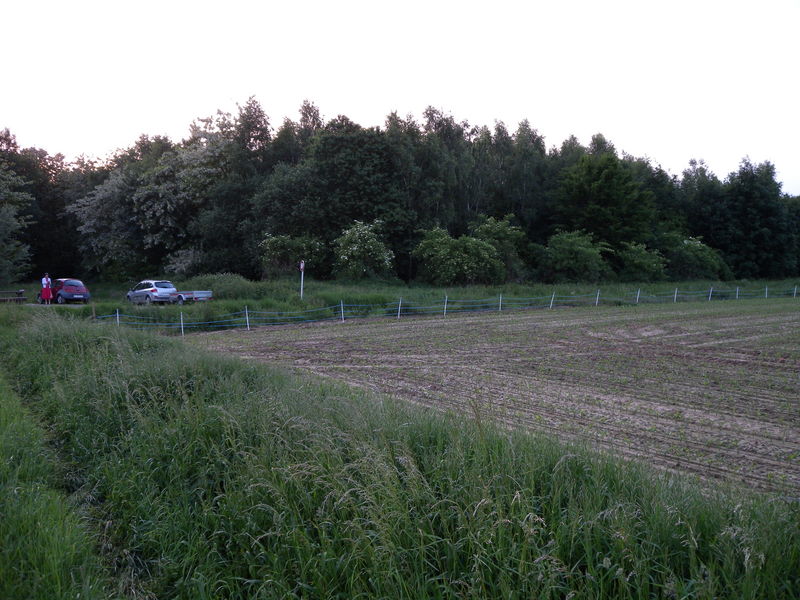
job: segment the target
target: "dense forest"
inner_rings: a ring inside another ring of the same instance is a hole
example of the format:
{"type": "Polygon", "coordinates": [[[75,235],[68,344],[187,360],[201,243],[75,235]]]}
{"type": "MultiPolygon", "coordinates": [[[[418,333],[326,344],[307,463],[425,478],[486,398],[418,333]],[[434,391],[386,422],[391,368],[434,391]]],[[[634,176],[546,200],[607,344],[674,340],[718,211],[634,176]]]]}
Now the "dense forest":
{"type": "Polygon", "coordinates": [[[534,279],[542,281],[615,279],[640,280],[703,278],[783,278],[800,274],[800,198],[783,195],[772,164],[743,162],[722,181],[701,161],[691,161],[679,178],[647,160],[622,153],[600,133],[585,147],[572,137],[551,148],[526,120],[511,133],[503,123],[477,128],[429,107],[420,122],[391,113],[381,128],[364,128],[341,115],[325,123],[314,103],[302,104],[299,121],[286,120],[276,129],[257,100],[251,98],[233,114],[223,113],[191,123],[186,140],[144,136],[103,162],[82,158],[71,163],[37,148],[19,148],[12,131],[0,131],[0,281],[16,281],[41,274],[133,278],[154,274],[182,276],[211,272],[234,272],[255,279],[293,270],[302,257],[314,278],[375,276],[444,284],[534,279]]]}

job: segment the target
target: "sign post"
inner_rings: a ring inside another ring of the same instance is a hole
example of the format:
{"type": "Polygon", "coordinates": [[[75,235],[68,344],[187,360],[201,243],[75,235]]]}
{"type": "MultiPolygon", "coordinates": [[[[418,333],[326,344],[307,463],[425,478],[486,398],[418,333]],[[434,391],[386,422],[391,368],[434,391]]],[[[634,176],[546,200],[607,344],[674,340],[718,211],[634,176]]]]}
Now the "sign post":
{"type": "Polygon", "coordinates": [[[300,299],[303,300],[304,288],[304,275],[305,261],[301,260],[299,264],[300,276],[300,299]]]}

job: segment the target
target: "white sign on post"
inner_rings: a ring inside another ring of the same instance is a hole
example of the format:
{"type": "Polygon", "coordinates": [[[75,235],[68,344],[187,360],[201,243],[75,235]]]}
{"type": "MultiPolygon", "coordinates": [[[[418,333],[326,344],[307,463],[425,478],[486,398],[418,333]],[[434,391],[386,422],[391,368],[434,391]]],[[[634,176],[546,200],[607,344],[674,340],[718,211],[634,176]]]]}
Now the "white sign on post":
{"type": "Polygon", "coordinates": [[[301,260],[299,264],[299,269],[301,274],[300,289],[300,296],[301,300],[303,299],[304,277],[305,260],[301,260]]]}

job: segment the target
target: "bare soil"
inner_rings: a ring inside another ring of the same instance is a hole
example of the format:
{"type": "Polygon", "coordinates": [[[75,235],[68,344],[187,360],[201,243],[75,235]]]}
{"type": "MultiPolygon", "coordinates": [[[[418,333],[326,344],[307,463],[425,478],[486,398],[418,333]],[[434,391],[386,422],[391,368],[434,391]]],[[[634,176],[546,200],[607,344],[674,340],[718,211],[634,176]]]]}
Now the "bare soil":
{"type": "Polygon", "coordinates": [[[266,363],[285,365],[432,408],[451,411],[594,446],[618,456],[644,461],[663,469],[725,480],[795,495],[800,492],[800,300],[775,300],[541,310],[421,318],[381,319],[198,334],[193,341],[211,348],[266,363]]]}

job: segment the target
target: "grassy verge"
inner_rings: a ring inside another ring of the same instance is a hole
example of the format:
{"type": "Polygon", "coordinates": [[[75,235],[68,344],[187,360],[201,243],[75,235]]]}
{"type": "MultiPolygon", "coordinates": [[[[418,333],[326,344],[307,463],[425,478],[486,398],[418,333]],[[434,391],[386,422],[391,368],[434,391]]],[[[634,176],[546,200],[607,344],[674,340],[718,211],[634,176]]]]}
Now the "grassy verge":
{"type": "Polygon", "coordinates": [[[742,298],[791,297],[798,284],[797,280],[720,282],[708,281],[666,282],[647,284],[628,283],[543,285],[539,284],[508,284],[501,286],[470,286],[445,288],[397,283],[364,282],[355,284],[306,280],[304,299],[299,298],[298,280],[284,279],[254,282],[232,274],[203,275],[177,284],[180,289],[212,289],[216,300],[210,302],[177,306],[133,306],[125,301],[125,286],[92,283],[93,300],[90,305],[53,306],[46,309],[86,319],[96,316],[111,318],[118,310],[129,325],[160,329],[164,332],[179,333],[181,317],[194,329],[213,329],[246,326],[245,307],[254,315],[254,325],[339,318],[341,302],[348,317],[396,315],[401,298],[403,316],[444,312],[444,301],[447,296],[447,314],[480,310],[495,310],[502,306],[506,310],[531,306],[546,308],[553,299],[556,307],[602,304],[671,303],[677,287],[681,292],[675,299],[680,302],[706,301],[712,288],[714,301],[736,299],[737,288],[742,289],[742,298]]]}
{"type": "MultiPolygon", "coordinates": [[[[635,297],[638,289],[644,294],[670,294],[677,286],[680,290],[737,289],[758,290],[759,294],[765,289],[786,291],[800,285],[799,279],[749,281],[743,280],[722,282],[706,280],[673,282],[631,283],[612,282],[543,284],[539,283],[510,283],[492,286],[480,285],[436,287],[420,283],[362,281],[358,282],[320,281],[306,276],[303,301],[299,296],[299,277],[293,277],[259,281],[248,280],[238,275],[224,273],[203,275],[184,280],[173,280],[179,290],[211,289],[217,301],[234,300],[238,311],[245,300],[255,308],[267,310],[295,310],[333,305],[343,301],[350,304],[380,304],[396,302],[401,297],[411,302],[422,304],[441,302],[445,295],[454,300],[467,299],[495,298],[501,295],[520,298],[549,297],[554,291],[558,296],[592,295],[600,288],[603,297],[635,297]]],[[[136,282],[123,283],[87,280],[94,302],[101,305],[125,306],[126,291],[136,282]]],[[[26,289],[30,298],[34,298],[39,286],[38,282],[22,282],[11,287],[26,289]]]]}
{"type": "Polygon", "coordinates": [[[47,449],[43,433],[4,380],[0,377],[0,541],[0,598],[52,599],[104,598],[104,579],[99,559],[94,553],[94,540],[74,507],[62,492],[56,489],[59,483],[52,455],[47,449]]]}
{"type": "Polygon", "coordinates": [[[291,377],[283,372],[199,352],[173,340],[97,324],[69,321],[41,311],[26,322],[2,327],[2,352],[18,393],[50,425],[82,488],[92,490],[94,518],[103,523],[104,545],[135,588],[159,598],[794,598],[800,594],[800,505],[776,498],[705,489],[537,437],[500,431],[488,423],[445,418],[315,380],[291,377]]]}

